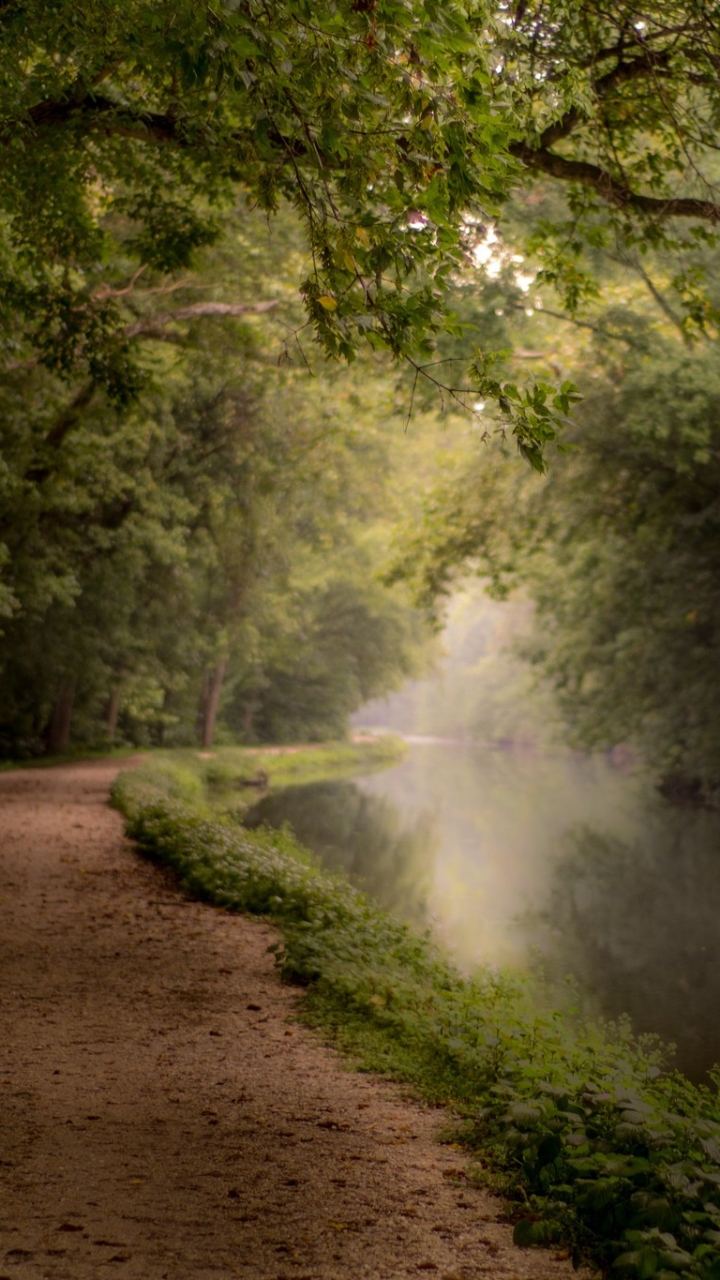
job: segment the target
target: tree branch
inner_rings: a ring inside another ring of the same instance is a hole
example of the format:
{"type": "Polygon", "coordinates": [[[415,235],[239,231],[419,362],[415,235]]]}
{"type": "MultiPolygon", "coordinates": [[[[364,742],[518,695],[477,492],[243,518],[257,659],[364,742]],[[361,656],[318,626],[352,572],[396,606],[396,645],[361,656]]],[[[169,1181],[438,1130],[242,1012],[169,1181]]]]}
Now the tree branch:
{"type": "MultiPolygon", "coordinates": [[[[533,308],[538,316],[549,316],[574,326],[587,329],[609,340],[623,342],[629,345],[635,345],[632,338],[626,334],[614,333],[603,327],[586,320],[582,320],[576,317],[550,309],[544,305],[533,308]]],[[[511,309],[525,312],[525,305],[521,303],[510,303],[511,309]]]]}
{"type": "Polygon", "coordinates": [[[269,300],[252,304],[237,304],[207,301],[189,305],[172,312],[143,317],[126,327],[124,331],[125,337],[151,336],[173,323],[208,316],[222,316],[237,317],[247,314],[262,314],[272,310],[281,304],[279,300],[269,300]]]}
{"type": "Polygon", "coordinates": [[[538,170],[562,181],[578,183],[593,189],[610,205],[647,215],[661,217],[689,217],[720,224],[720,203],[689,197],[657,197],[645,195],[635,191],[620,179],[616,178],[607,170],[596,164],[564,157],[544,147],[534,148],[525,142],[510,146],[511,154],[528,168],[538,170]]]}
{"type": "MultiPolygon", "coordinates": [[[[197,132],[187,136],[182,118],[160,112],[140,109],[95,92],[86,92],[79,85],[77,93],[69,93],[62,101],[48,100],[36,104],[27,111],[25,118],[37,129],[51,129],[83,116],[87,118],[90,128],[97,127],[107,134],[155,142],[162,145],[197,147],[197,132]]],[[[286,154],[305,159],[311,154],[307,146],[296,139],[286,138],[277,131],[269,130],[266,136],[268,140],[286,154]]],[[[240,144],[254,141],[254,135],[251,130],[235,129],[228,134],[228,142],[240,144]]],[[[0,133],[0,141],[8,145],[15,136],[15,122],[9,122],[0,133]]],[[[325,162],[315,144],[314,149],[318,161],[325,162]]]]}
{"type": "MultiPolygon", "coordinates": [[[[616,66],[594,82],[593,89],[598,98],[604,98],[613,89],[634,79],[638,76],[657,72],[667,65],[669,58],[667,51],[655,52],[648,49],[646,52],[625,62],[619,60],[616,66]]],[[[577,108],[573,108],[543,132],[539,138],[539,149],[547,149],[570,134],[578,125],[587,122],[587,116],[577,108]]]]}
{"type": "Polygon", "coordinates": [[[64,124],[74,116],[85,115],[92,117],[116,117],[113,132],[127,133],[131,125],[133,136],[149,136],[160,142],[183,142],[182,132],[177,120],[157,112],[140,111],[100,94],[89,93],[75,96],[70,95],[62,101],[51,100],[39,103],[29,109],[27,116],[36,128],[45,129],[64,124]]]}
{"type": "MultiPolygon", "coordinates": [[[[70,430],[74,427],[84,411],[93,399],[98,386],[94,380],[89,380],[76,393],[73,398],[58,415],[44,438],[44,445],[54,450],[59,449],[70,430]]],[[[24,474],[24,479],[36,483],[41,483],[52,473],[52,467],[47,464],[30,467],[24,474]]]]}
{"type": "Polygon", "coordinates": [[[677,330],[686,346],[692,347],[692,339],[683,324],[682,317],[677,315],[663,294],[645,270],[640,261],[625,254],[617,255],[608,253],[610,260],[617,263],[623,267],[632,269],[640,276],[652,297],[662,312],[677,330]]]}

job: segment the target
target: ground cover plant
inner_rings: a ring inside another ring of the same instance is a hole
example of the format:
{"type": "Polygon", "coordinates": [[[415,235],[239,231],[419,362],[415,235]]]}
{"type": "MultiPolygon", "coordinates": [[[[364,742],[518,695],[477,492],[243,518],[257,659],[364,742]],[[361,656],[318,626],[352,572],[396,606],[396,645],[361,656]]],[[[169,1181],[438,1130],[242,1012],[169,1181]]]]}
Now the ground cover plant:
{"type": "Polygon", "coordinates": [[[628,1025],[595,1025],[566,1010],[555,1009],[537,980],[487,969],[469,978],[460,974],[429,940],[390,916],[344,878],[325,873],[287,830],[245,832],[229,817],[217,820],[203,804],[204,788],[196,770],[159,762],[119,777],[112,798],[126,818],[128,832],[145,854],[175,871],[187,892],[230,910],[250,912],[271,919],[283,933],[275,953],[284,978],[307,986],[306,1017],[329,1030],[362,1068],[381,1071],[409,1083],[430,1100],[450,1104],[463,1116],[462,1140],[479,1153],[481,1175],[508,1196],[518,1246],[565,1242],[576,1264],[584,1257],[620,1277],[665,1280],[677,1275],[709,1280],[720,1278],[720,1105],[715,1086],[696,1086],[665,1066],[667,1051],[653,1039],[634,1037],[628,1025]]]}

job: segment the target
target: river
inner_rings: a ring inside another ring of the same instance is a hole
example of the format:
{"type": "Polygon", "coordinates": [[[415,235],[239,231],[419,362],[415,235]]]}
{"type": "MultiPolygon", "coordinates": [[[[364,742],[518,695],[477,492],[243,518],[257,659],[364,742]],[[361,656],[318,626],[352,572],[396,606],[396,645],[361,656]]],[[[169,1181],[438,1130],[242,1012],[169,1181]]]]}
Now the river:
{"type": "Polygon", "coordinates": [[[352,879],[392,910],[414,924],[427,925],[466,971],[481,963],[519,966],[540,965],[553,983],[572,977],[584,1010],[610,1019],[629,1014],[636,1031],[656,1033],[677,1045],[676,1064],[696,1081],[720,1058],[720,814],[668,806],[641,771],[622,771],[603,757],[494,750],[475,744],[414,740],[405,761],[385,771],[348,780],[302,786],[269,795],[255,807],[248,821],[289,822],[301,841],[317,852],[327,867],[344,868],[352,879]]]}

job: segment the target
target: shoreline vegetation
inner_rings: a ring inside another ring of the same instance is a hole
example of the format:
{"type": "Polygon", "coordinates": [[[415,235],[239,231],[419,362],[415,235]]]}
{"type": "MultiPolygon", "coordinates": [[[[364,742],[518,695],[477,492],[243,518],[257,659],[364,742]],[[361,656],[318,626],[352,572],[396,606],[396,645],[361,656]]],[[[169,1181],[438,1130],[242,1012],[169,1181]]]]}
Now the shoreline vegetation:
{"type": "Polygon", "coordinates": [[[202,788],[218,794],[239,788],[243,777],[266,773],[270,787],[280,787],[386,768],[402,759],[409,749],[403,738],[387,731],[360,731],[347,741],[296,744],[218,747],[212,750],[193,748],[147,748],[135,746],[89,749],[25,759],[0,761],[0,771],[50,767],[99,759],[119,759],[140,755],[151,767],[194,774],[202,788]]]}
{"type": "MultiPolygon", "coordinates": [[[[173,870],[185,892],[231,911],[242,911],[271,920],[283,934],[275,954],[283,979],[306,987],[304,1018],[329,1034],[357,1069],[377,1072],[412,1086],[426,1100],[451,1107],[460,1120],[455,1138],[476,1156],[476,1177],[505,1195],[517,1244],[566,1246],[576,1266],[585,1260],[621,1278],[720,1280],[720,1072],[716,1069],[708,1086],[694,1084],[668,1067],[670,1051],[653,1037],[635,1037],[628,1023],[597,1024],[568,1009],[558,1010],[539,978],[486,968],[464,978],[428,937],[397,921],[339,874],[327,874],[287,829],[244,831],[235,812],[217,808],[217,795],[233,793],[233,768],[248,769],[248,752],[230,749],[208,759],[189,752],[156,754],[139,769],[119,775],[112,796],[142,854],[173,870]]],[[[274,784],[309,780],[308,769],[321,765],[298,752],[256,752],[255,768],[276,759],[274,784]]]]}

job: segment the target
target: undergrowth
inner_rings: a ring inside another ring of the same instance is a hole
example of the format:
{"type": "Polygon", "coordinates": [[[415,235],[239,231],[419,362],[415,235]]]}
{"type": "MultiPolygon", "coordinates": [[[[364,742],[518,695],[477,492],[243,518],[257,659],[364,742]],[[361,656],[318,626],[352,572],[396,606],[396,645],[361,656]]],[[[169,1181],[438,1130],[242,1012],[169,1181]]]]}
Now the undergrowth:
{"type": "Polygon", "coordinates": [[[628,1025],[598,1025],[551,1006],[538,980],[487,970],[465,979],[427,938],[398,922],[343,878],[323,872],[287,831],[239,832],[236,825],[211,819],[200,805],[194,773],[149,768],[118,778],[113,800],[126,816],[128,831],[148,856],[175,870],[187,892],[231,910],[250,912],[274,920],[284,936],[275,953],[284,978],[307,986],[307,1018],[331,1030],[362,1068],[381,1071],[412,1084],[427,1098],[452,1105],[463,1115],[462,1140],[479,1154],[484,1177],[510,1199],[517,1245],[568,1243],[575,1265],[584,1257],[621,1278],[667,1280],[680,1276],[720,1280],[720,1105],[717,1092],[664,1069],[664,1048],[651,1038],[634,1038],[628,1025]]]}

